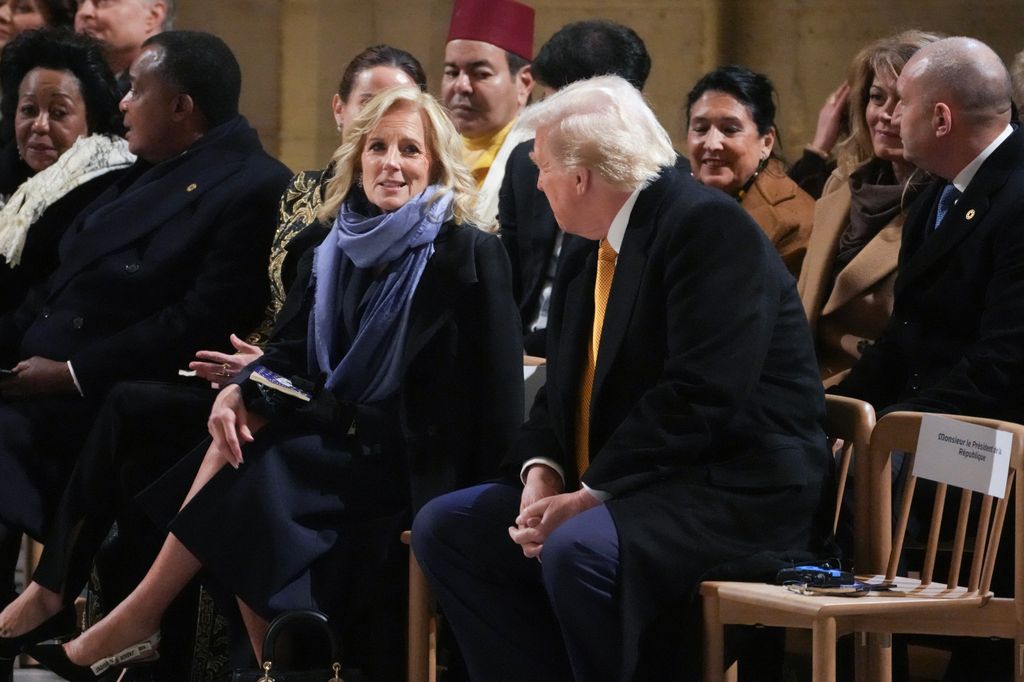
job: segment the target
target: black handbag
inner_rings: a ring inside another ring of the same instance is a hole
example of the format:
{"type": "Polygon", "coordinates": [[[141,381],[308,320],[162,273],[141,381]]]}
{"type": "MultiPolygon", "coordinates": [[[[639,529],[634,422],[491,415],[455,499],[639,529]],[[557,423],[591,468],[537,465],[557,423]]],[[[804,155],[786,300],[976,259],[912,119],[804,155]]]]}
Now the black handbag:
{"type": "Polygon", "coordinates": [[[262,669],[257,671],[251,670],[234,670],[231,682],[343,682],[337,639],[324,614],[313,610],[291,610],[278,615],[269,625],[262,644],[262,669]],[[279,645],[289,636],[294,640],[300,639],[307,645],[316,640],[327,646],[320,648],[329,651],[329,661],[313,663],[304,661],[300,664],[293,662],[284,663],[280,656],[279,645]]]}

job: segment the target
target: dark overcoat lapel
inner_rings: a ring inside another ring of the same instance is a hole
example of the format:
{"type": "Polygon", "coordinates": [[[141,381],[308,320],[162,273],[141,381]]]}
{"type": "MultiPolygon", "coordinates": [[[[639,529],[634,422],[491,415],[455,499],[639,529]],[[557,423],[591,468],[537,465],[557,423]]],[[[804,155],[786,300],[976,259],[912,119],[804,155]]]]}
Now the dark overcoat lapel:
{"type": "Polygon", "coordinates": [[[924,230],[918,229],[917,234],[904,236],[911,238],[901,260],[900,271],[895,287],[898,296],[904,288],[910,287],[943,260],[979,226],[983,224],[992,206],[991,198],[1005,186],[1017,156],[1016,150],[1019,145],[1019,139],[1024,133],[1019,129],[993,153],[980,168],[964,193],[950,210],[938,229],[931,230],[932,220],[939,195],[946,183],[940,180],[932,184],[917,203],[907,221],[907,225],[925,225],[924,230]]]}
{"type": "Polygon", "coordinates": [[[403,356],[403,372],[420,350],[453,315],[456,304],[465,288],[478,281],[475,262],[470,254],[446,247],[452,230],[459,229],[475,229],[468,227],[458,227],[450,223],[444,226],[435,243],[435,250],[424,271],[413,298],[403,356]]]}
{"type": "MultiPolygon", "coordinates": [[[[219,140],[200,141],[201,146],[150,169],[117,200],[86,214],[61,246],[62,266],[50,283],[50,295],[55,294],[76,275],[107,254],[112,253],[181,216],[188,205],[197,201],[208,191],[215,190],[222,181],[238,172],[252,151],[228,145],[218,145],[219,140]],[[189,162],[192,157],[202,153],[217,144],[218,163],[198,164],[189,162]]],[[[244,136],[245,148],[259,144],[254,135],[244,136]]],[[[117,187],[107,190],[117,193],[117,187]]]]}
{"type": "Polygon", "coordinates": [[[555,390],[549,392],[545,386],[546,399],[557,404],[555,408],[563,417],[553,419],[551,423],[564,452],[575,452],[575,436],[573,427],[577,406],[577,393],[580,385],[582,368],[586,358],[586,340],[590,338],[592,331],[594,282],[596,277],[596,242],[580,239],[566,244],[568,260],[585,259],[584,266],[576,271],[577,275],[567,284],[564,305],[559,307],[559,311],[575,311],[570,316],[552,318],[548,328],[548,345],[549,365],[555,368],[555,382],[548,381],[555,390]]]}
{"type": "Polygon", "coordinates": [[[640,194],[634,207],[618,256],[611,290],[602,330],[595,374],[592,402],[600,401],[602,388],[628,329],[631,316],[637,305],[637,297],[646,267],[649,247],[655,224],[654,215],[662,190],[660,181],[649,190],[640,194]]]}

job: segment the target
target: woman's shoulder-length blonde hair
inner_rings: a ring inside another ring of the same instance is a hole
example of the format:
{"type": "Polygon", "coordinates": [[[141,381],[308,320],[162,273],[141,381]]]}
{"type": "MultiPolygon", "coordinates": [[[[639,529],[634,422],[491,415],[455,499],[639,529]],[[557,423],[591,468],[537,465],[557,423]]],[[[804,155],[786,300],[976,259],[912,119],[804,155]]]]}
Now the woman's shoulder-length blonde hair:
{"type": "Polygon", "coordinates": [[[459,135],[446,112],[433,96],[407,85],[394,87],[380,92],[367,102],[354,121],[344,132],[342,142],[332,157],[334,175],[325,188],[325,197],[317,216],[322,222],[332,222],[337,215],[341,204],[349,192],[354,182],[361,177],[361,157],[367,136],[374,130],[385,115],[397,107],[408,106],[419,112],[423,118],[426,145],[430,160],[430,183],[441,187],[434,200],[449,192],[453,195],[453,219],[458,224],[482,224],[475,212],[476,186],[462,159],[462,143],[459,135]]]}
{"type": "Polygon", "coordinates": [[[866,122],[866,110],[870,97],[870,91],[876,75],[883,75],[895,80],[911,57],[921,48],[944,37],[940,34],[916,30],[909,30],[877,40],[859,51],[851,62],[848,78],[850,89],[848,104],[850,135],[837,146],[837,159],[839,167],[848,174],[858,166],[872,158],[874,154],[871,133],[866,122]]]}

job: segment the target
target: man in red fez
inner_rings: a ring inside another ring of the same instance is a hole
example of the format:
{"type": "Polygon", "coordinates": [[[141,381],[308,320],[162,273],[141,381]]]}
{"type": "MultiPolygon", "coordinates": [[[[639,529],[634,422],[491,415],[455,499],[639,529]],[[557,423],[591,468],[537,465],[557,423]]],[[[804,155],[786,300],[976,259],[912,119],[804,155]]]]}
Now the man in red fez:
{"type": "Polygon", "coordinates": [[[445,53],[442,97],[463,137],[466,163],[473,174],[481,193],[478,209],[483,220],[492,221],[497,217],[498,193],[508,155],[515,146],[531,136],[513,131],[515,120],[528,101],[533,85],[530,63],[533,53],[534,9],[514,0],[457,0],[454,6],[445,53]]]}

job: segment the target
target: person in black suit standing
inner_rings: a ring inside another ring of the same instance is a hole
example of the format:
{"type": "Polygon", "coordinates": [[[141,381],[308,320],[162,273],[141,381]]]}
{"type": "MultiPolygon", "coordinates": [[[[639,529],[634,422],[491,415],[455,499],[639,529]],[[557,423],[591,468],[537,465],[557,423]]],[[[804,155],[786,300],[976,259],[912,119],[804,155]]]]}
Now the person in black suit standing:
{"type": "MultiPolygon", "coordinates": [[[[14,371],[0,380],[0,555],[5,602],[8,598],[22,531],[43,538],[55,503],[104,395],[115,382],[127,379],[172,380],[199,347],[221,347],[231,331],[255,326],[269,297],[266,266],[277,202],[290,176],[287,168],[264,153],[256,133],[237,112],[241,78],[238,64],[227,45],[211,34],[171,31],[151,38],[131,69],[132,89],[121,102],[130,149],[140,159],[75,219],[60,244],[60,266],[14,313],[0,317],[0,366],[14,371]]],[[[14,652],[0,651],[0,658],[11,659],[14,652]]]]}
{"type": "Polygon", "coordinates": [[[546,380],[506,462],[507,481],[460,490],[427,503],[413,523],[413,548],[463,649],[472,679],[598,680],[679,679],[674,663],[699,660],[699,633],[691,631],[674,642],[651,625],[691,601],[700,578],[715,567],[767,550],[808,551],[818,536],[830,462],[820,424],[825,405],[807,325],[791,276],[761,230],[733,200],[677,171],[670,139],[636,89],[618,76],[604,76],[572,84],[524,114],[524,123],[537,131],[534,153],[541,186],[561,229],[580,238],[581,248],[563,252],[552,295],[546,380]]]}
{"type": "MultiPolygon", "coordinates": [[[[892,122],[899,127],[906,160],[937,177],[912,206],[904,225],[892,317],[882,336],[866,350],[834,392],[871,402],[880,413],[904,410],[970,415],[1016,421],[1024,419],[1024,131],[1011,124],[1011,82],[1005,66],[991,48],[972,38],[954,36],[923,47],[907,63],[896,82],[899,99],[892,122]]],[[[958,642],[945,679],[1009,679],[1011,654],[998,643],[964,641],[958,642]]],[[[997,594],[1012,594],[1009,567],[998,565],[992,583],[997,594]]]]}
{"type": "Polygon", "coordinates": [[[997,55],[985,45],[968,37],[947,38],[922,48],[907,64],[896,83],[900,99],[893,120],[899,126],[906,159],[937,177],[910,210],[905,224],[891,321],[882,336],[867,350],[835,392],[869,401],[880,411],[911,410],[972,415],[1020,421],[1024,416],[1024,208],[1024,131],[1010,125],[1011,89],[1009,74],[997,55]]]}
{"type": "MultiPolygon", "coordinates": [[[[523,326],[525,353],[544,357],[544,340],[552,285],[559,256],[564,242],[573,239],[559,230],[547,200],[537,186],[538,170],[530,158],[534,143],[532,139],[518,145],[510,154],[499,196],[499,220],[501,237],[513,267],[513,287],[523,326]]],[[[643,40],[629,27],[606,20],[598,19],[570,23],[558,30],[539,50],[532,66],[532,72],[538,87],[545,93],[556,91],[573,82],[607,74],[619,75],[639,90],[643,89],[651,67],[651,61],[643,40]]]]}

